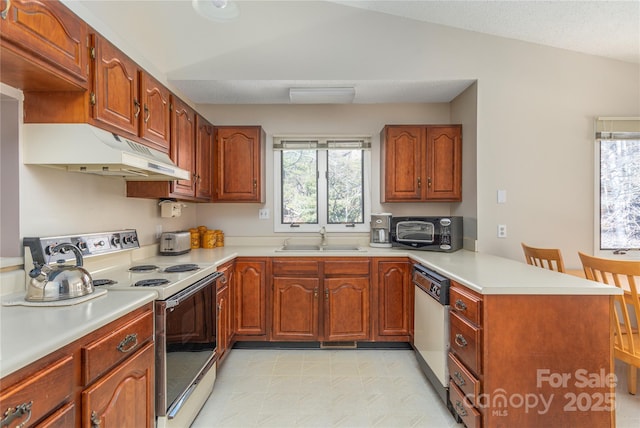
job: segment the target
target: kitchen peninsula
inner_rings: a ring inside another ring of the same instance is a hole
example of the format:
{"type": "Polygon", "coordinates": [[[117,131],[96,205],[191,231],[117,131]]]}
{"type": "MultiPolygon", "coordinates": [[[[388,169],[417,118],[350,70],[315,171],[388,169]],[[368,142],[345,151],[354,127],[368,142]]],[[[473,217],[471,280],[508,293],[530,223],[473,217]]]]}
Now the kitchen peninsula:
{"type": "MultiPolygon", "coordinates": [[[[371,267],[381,260],[393,260],[420,263],[451,279],[456,288],[475,299],[477,312],[476,324],[470,324],[476,335],[475,352],[478,364],[473,374],[479,385],[476,395],[469,395],[452,404],[459,414],[476,414],[482,426],[615,426],[612,399],[615,389],[607,379],[613,368],[609,322],[610,296],[618,293],[618,289],[571,276],[540,269],[512,260],[463,250],[452,253],[437,253],[363,247],[361,251],[309,252],[278,252],[274,245],[260,246],[233,245],[209,250],[193,250],[188,254],[170,257],[174,263],[208,263],[227,267],[236,264],[231,283],[234,340],[273,341],[272,309],[273,305],[272,270],[273,261],[288,259],[306,267],[310,262],[325,263],[332,261],[369,261],[371,267]],[[255,278],[243,278],[241,269],[248,266],[255,278]],[[249,325],[260,327],[252,332],[238,330],[249,325]],[[587,408],[577,398],[590,400],[587,408]]],[[[2,377],[34,361],[21,354],[6,354],[16,337],[14,325],[34,325],[20,322],[18,312],[33,318],[33,308],[2,307],[2,377]]],[[[374,341],[379,330],[380,280],[372,267],[368,289],[371,325],[367,341],[374,341]]],[[[42,355],[56,351],[44,339],[48,335],[47,329],[31,327],[35,331],[21,332],[42,355]]],[[[114,292],[108,292],[109,299],[125,293],[114,292]]],[[[81,329],[80,325],[70,325],[68,329],[81,329]]],[[[56,310],[37,308],[43,312],[56,310]]]]}

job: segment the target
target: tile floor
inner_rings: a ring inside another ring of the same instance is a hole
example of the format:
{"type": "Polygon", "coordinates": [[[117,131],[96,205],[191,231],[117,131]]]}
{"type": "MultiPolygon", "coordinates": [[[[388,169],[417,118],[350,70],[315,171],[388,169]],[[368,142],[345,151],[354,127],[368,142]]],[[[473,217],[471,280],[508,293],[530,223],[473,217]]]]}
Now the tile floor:
{"type": "MultiPolygon", "coordinates": [[[[232,349],[219,371],[213,393],[190,428],[251,427],[374,427],[387,428],[420,427],[439,428],[464,426],[456,423],[419,369],[412,350],[263,350],[232,349]]],[[[622,365],[616,365],[616,373],[620,381],[617,390],[617,428],[640,427],[640,395],[630,396],[626,389],[626,373],[622,365]]]]}

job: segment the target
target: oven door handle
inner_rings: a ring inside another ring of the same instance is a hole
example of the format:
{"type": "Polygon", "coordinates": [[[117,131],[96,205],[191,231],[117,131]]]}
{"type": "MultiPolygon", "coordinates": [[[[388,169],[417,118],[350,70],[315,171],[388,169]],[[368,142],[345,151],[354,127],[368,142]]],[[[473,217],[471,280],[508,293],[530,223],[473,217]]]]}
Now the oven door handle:
{"type": "Polygon", "coordinates": [[[220,272],[215,272],[210,275],[198,281],[165,301],[165,308],[168,309],[177,306],[185,300],[201,290],[205,287],[216,281],[224,273],[220,272]]]}

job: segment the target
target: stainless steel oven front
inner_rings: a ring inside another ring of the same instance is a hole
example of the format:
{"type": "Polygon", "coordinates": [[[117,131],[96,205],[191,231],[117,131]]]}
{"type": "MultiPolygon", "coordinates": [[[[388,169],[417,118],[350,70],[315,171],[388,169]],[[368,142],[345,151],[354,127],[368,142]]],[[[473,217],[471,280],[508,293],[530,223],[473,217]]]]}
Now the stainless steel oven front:
{"type": "Polygon", "coordinates": [[[165,300],[155,301],[156,321],[156,412],[157,416],[173,419],[201,380],[215,363],[216,337],[216,320],[215,301],[216,283],[222,272],[214,272],[165,300]]]}

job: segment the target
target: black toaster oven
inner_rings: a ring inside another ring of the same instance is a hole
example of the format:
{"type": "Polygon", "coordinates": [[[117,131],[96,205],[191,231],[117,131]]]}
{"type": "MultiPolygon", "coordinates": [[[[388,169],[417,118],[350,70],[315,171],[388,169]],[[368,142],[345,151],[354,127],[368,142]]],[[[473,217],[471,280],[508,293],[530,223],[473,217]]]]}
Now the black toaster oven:
{"type": "Polygon", "coordinates": [[[392,246],[428,251],[452,252],[461,249],[463,245],[463,217],[392,217],[390,234],[392,246]]]}

